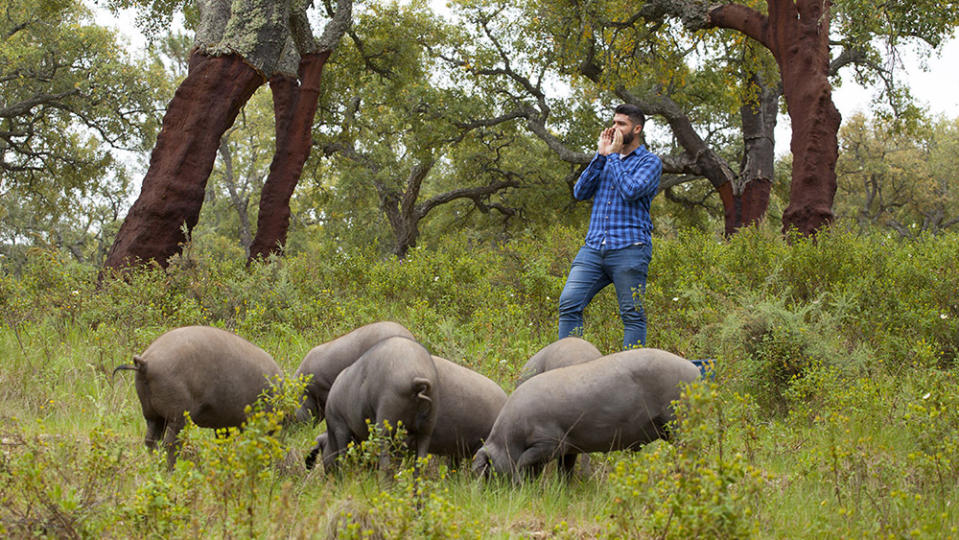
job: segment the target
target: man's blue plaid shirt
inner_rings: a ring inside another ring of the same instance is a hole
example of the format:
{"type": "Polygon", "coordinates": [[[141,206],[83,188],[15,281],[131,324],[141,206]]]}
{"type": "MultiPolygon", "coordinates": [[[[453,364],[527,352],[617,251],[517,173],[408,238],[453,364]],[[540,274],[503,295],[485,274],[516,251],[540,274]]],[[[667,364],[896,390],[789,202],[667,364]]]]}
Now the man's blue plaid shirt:
{"type": "Polygon", "coordinates": [[[588,232],[585,241],[586,246],[595,249],[619,249],[641,242],[650,243],[653,226],[650,217],[650,203],[658,190],[662,169],[662,161],[642,145],[625,157],[615,152],[607,156],[597,154],[575,184],[573,194],[577,200],[594,199],[588,232]]]}

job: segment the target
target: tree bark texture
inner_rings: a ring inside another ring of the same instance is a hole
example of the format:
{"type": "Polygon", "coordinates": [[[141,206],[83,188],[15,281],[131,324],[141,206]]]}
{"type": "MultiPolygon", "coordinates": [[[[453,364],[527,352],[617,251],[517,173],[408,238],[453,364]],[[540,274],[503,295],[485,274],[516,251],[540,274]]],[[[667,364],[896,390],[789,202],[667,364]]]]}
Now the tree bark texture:
{"type": "Polygon", "coordinates": [[[256,235],[250,248],[249,259],[263,258],[274,253],[278,254],[286,240],[291,213],[289,203],[312,147],[311,131],[318,101],[322,71],[331,51],[328,50],[303,56],[300,66],[299,80],[281,75],[271,78],[270,83],[273,96],[276,132],[276,149],[270,171],[261,194],[256,235]]]}
{"type": "Polygon", "coordinates": [[[416,203],[424,180],[434,166],[435,161],[430,160],[417,163],[409,173],[402,192],[390,189],[385,184],[377,183],[377,189],[381,203],[381,208],[386,214],[394,235],[394,245],[391,252],[400,258],[404,258],[409,249],[415,246],[419,234],[418,223],[427,214],[416,203]]]}
{"type": "Polygon", "coordinates": [[[237,54],[212,57],[195,51],[191,57],[188,75],[176,92],[168,107],[139,196],[122,224],[105,263],[106,268],[120,269],[129,265],[152,260],[165,267],[169,257],[177,252],[180,244],[186,240],[182,227],[192,230],[197,222],[204,197],[205,186],[212,169],[222,135],[233,123],[240,109],[265,80],[237,54]]]}
{"type": "Polygon", "coordinates": [[[152,260],[164,267],[186,238],[181,229],[184,224],[189,232],[195,226],[202,205],[204,188],[213,166],[220,139],[254,91],[267,80],[287,78],[292,86],[280,89],[284,99],[313,93],[309,116],[300,120],[296,103],[308,103],[311,98],[298,98],[288,106],[285,102],[281,107],[288,116],[277,124],[285,140],[277,143],[278,149],[286,149],[287,154],[275,158],[273,168],[280,177],[288,176],[288,168],[298,177],[304,162],[301,120],[311,126],[316,99],[315,94],[323,64],[352,21],[352,0],[340,0],[319,42],[313,38],[306,12],[308,2],[300,0],[196,0],[200,19],[188,76],[177,90],[168,108],[139,197],[122,225],[104,267],[116,269],[152,260]],[[298,65],[310,79],[297,87],[295,81],[298,65]],[[286,159],[294,159],[289,166],[282,161],[286,159]]]}
{"type": "Polygon", "coordinates": [[[832,100],[829,79],[829,22],[831,1],[827,0],[767,0],[768,16],[740,4],[727,4],[709,9],[707,25],[737,30],[758,41],[771,51],[778,64],[783,84],[783,91],[792,125],[791,150],[794,158],[789,204],[783,215],[783,230],[796,229],[803,235],[812,234],[833,219],[832,206],[837,186],[835,168],[838,157],[838,133],[841,117],[832,100]]]}
{"type": "Polygon", "coordinates": [[[774,173],[775,153],[775,132],[778,110],[778,101],[781,94],[778,85],[770,85],[765,83],[759,74],[753,73],[749,78],[753,87],[758,88],[757,101],[743,104],[740,111],[744,142],[744,152],[740,175],[727,189],[732,200],[732,212],[726,212],[725,232],[726,236],[732,235],[740,228],[759,223],[764,217],[768,208],[769,200],[774,173]]]}

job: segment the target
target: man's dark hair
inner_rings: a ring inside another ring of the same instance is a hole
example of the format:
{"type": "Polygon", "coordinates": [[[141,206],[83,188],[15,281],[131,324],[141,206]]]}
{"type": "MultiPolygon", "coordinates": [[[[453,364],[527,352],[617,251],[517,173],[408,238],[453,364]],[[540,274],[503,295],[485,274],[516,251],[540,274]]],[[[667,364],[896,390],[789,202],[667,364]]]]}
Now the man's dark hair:
{"type": "Polygon", "coordinates": [[[629,103],[624,103],[616,107],[614,111],[615,114],[623,114],[629,117],[634,124],[643,125],[645,124],[645,116],[641,109],[637,106],[629,103]]]}

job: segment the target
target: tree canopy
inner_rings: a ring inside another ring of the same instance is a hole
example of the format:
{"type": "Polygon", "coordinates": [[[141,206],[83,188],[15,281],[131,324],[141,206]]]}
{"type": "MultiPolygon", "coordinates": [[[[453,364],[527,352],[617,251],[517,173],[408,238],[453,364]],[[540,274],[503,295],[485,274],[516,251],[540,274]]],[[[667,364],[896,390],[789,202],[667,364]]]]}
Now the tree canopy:
{"type": "Polygon", "coordinates": [[[871,120],[859,113],[850,119],[840,132],[841,153],[837,168],[841,196],[837,204],[837,212],[848,217],[864,230],[872,226],[886,227],[905,237],[915,237],[922,233],[937,233],[959,225],[959,119],[928,119],[910,128],[905,128],[888,119],[878,118],[871,120]]]}
{"type": "MultiPolygon", "coordinates": [[[[421,241],[430,245],[451,229],[470,228],[475,236],[495,238],[558,220],[578,220],[589,207],[574,202],[567,192],[593,149],[597,129],[608,120],[609,106],[621,101],[637,102],[652,115],[646,143],[665,160],[665,172],[654,218],[667,226],[711,226],[727,207],[721,187],[725,183],[741,196],[749,182],[764,175],[772,181],[771,160],[755,170],[759,155],[750,145],[763,140],[771,153],[772,126],[782,87],[780,66],[761,40],[703,19],[704,2],[658,0],[625,5],[611,2],[458,0],[449,4],[455,20],[441,20],[424,1],[358,4],[354,26],[330,61],[322,82],[306,85],[319,95],[317,114],[308,111],[301,150],[314,147],[295,194],[299,170],[289,170],[293,223],[322,225],[322,232],[362,244],[372,240],[398,254],[421,241]]],[[[270,73],[294,82],[288,89],[299,92],[300,76],[287,55],[300,50],[294,30],[308,3],[213,2],[110,0],[108,6],[137,8],[142,27],[154,33],[153,44],[181,54],[182,62],[130,59],[113,32],[92,25],[89,10],[79,1],[14,0],[3,9],[0,75],[4,82],[0,108],[3,244],[51,243],[71,250],[79,258],[94,256],[113,235],[134,187],[117,160],[117,148],[144,154],[154,143],[161,107],[187,72],[191,51],[241,50],[240,19],[225,23],[215,15],[237,8],[250,28],[275,29],[274,60],[250,63],[255,87],[270,73]],[[181,12],[198,35],[167,38],[169,17],[181,12]],[[265,15],[287,10],[286,22],[265,15]]],[[[865,227],[888,226],[905,235],[953,227],[950,120],[929,120],[912,101],[898,63],[905,48],[931,55],[957,24],[955,3],[885,4],[877,8],[866,1],[829,2],[828,80],[834,85],[849,77],[884,89],[873,109],[875,120],[847,119],[840,135],[836,168],[839,190],[832,209],[841,219],[854,218],[865,227]]],[[[212,181],[206,185],[210,233],[231,237],[233,243],[249,247],[257,213],[265,178],[276,168],[269,156],[286,130],[269,125],[278,90],[272,78],[210,148],[212,181]]],[[[727,12],[766,16],[774,2],[726,2],[727,12]]],[[[339,2],[314,3],[314,13],[333,21],[339,2]]],[[[775,185],[770,197],[789,201],[787,190],[775,185]]],[[[282,244],[275,235],[265,240],[266,252],[282,244]]],[[[259,55],[255,42],[245,42],[251,59],[259,55]]],[[[322,34],[311,44],[302,50],[320,49],[322,34]]],[[[296,114],[288,103],[284,122],[296,114]]],[[[809,171],[793,157],[794,170],[809,171]]]]}
{"type": "Polygon", "coordinates": [[[338,230],[336,215],[348,223],[378,207],[389,227],[391,251],[401,256],[416,243],[422,222],[442,206],[453,205],[457,209],[447,214],[466,216],[476,210],[485,215],[495,214],[509,220],[521,210],[505,199],[513,189],[534,181],[537,175],[523,170],[523,159],[516,151],[530,152],[528,138],[514,122],[515,116],[501,115],[496,101],[483,92],[473,92],[459,84],[461,69],[451,66],[435,56],[437,48],[462,41],[467,36],[457,28],[432,16],[419,1],[406,6],[395,4],[374,6],[358,14],[349,45],[342,49],[335,60],[324,102],[326,121],[319,125],[317,141],[336,173],[324,183],[340,194],[326,218],[331,230],[338,230]]]}
{"type": "MultiPolygon", "coordinates": [[[[121,39],[114,32],[94,24],[91,12],[77,0],[11,0],[1,9],[0,32],[0,190],[3,200],[3,233],[9,243],[17,243],[16,237],[39,235],[41,239],[65,235],[61,221],[86,221],[90,216],[100,214],[93,207],[102,208],[106,220],[120,212],[128,189],[127,171],[113,150],[143,151],[151,142],[160,108],[158,97],[170,89],[160,64],[126,56],[121,39]],[[28,222],[16,218],[11,212],[21,214],[28,222]]],[[[86,224],[95,229],[100,225],[86,224]]]]}
{"type": "Polygon", "coordinates": [[[90,12],[76,0],[12,0],[6,7],[0,22],[0,78],[3,82],[3,99],[0,109],[2,156],[0,163],[6,182],[37,186],[46,178],[56,178],[60,185],[82,187],[90,177],[103,176],[111,163],[108,148],[142,149],[156,125],[157,94],[168,88],[158,66],[127,58],[117,36],[109,30],[92,24],[90,12]]]}

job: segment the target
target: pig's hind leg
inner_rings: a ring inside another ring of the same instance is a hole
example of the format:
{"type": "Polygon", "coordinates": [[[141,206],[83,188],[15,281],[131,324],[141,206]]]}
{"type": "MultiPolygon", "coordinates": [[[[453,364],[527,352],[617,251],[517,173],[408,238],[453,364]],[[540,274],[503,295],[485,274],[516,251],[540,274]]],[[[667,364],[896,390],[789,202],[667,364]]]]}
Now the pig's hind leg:
{"type": "Polygon", "coordinates": [[[144,439],[144,443],[147,448],[152,451],[156,449],[158,443],[161,439],[167,426],[166,419],[161,417],[155,417],[153,418],[146,418],[147,430],[144,439]]]}

